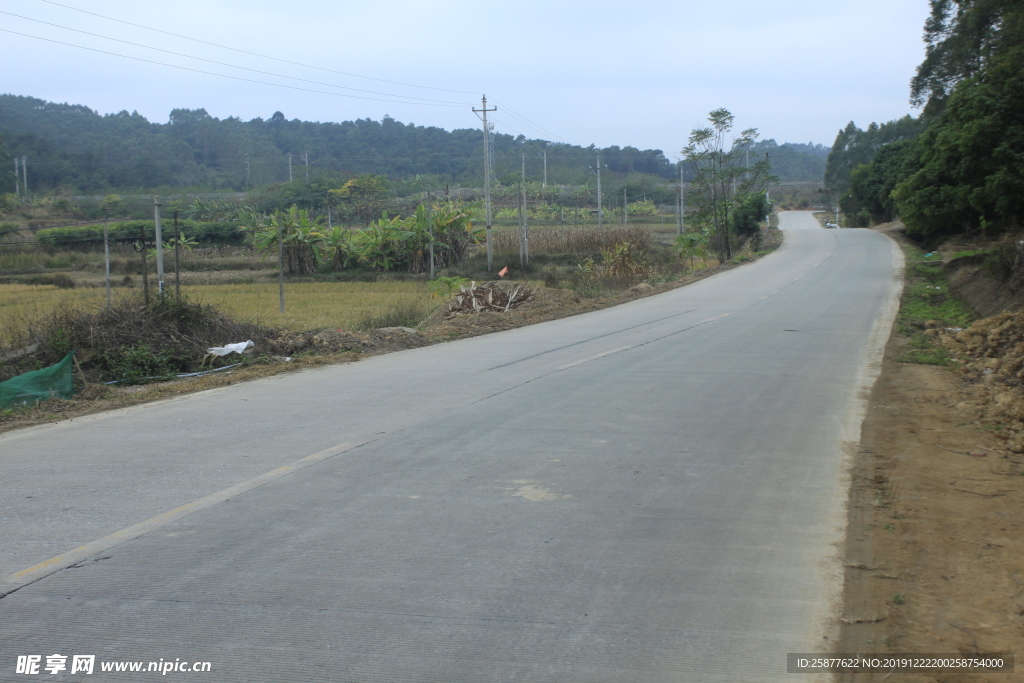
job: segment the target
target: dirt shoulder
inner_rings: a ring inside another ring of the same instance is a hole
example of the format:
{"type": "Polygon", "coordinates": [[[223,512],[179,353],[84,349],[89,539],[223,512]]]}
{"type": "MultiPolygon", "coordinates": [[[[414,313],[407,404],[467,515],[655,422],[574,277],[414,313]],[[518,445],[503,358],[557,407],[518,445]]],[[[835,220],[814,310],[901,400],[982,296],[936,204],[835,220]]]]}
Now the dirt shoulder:
{"type": "MultiPolygon", "coordinates": [[[[840,640],[834,651],[845,653],[996,653],[1024,651],[1024,544],[1020,511],[1024,498],[1024,457],[1015,434],[1016,419],[998,399],[1018,389],[995,386],[979,367],[993,364],[978,358],[992,349],[975,341],[999,326],[984,320],[971,326],[974,336],[928,323],[923,330],[898,323],[886,348],[881,374],[873,388],[853,469],[846,554],[844,602],[840,640]],[[921,338],[959,335],[969,343],[937,344],[939,351],[922,350],[921,338]],[[946,365],[901,362],[916,355],[930,355],[946,365]]],[[[1018,673],[982,674],[902,673],[848,674],[838,677],[843,681],[1024,681],[1024,667],[1018,664],[1018,673]]]]}
{"type": "MultiPolygon", "coordinates": [[[[758,259],[754,256],[746,256],[743,261],[704,269],[674,280],[653,285],[640,284],[621,292],[585,297],[569,289],[544,287],[534,290],[530,301],[502,313],[488,311],[446,319],[446,307],[442,306],[415,330],[404,328],[386,328],[364,332],[326,329],[282,334],[269,342],[270,352],[275,354],[273,362],[251,364],[199,377],[127,387],[92,385],[71,399],[44,401],[33,407],[0,414],[0,433],[17,429],[155,401],[269,376],[331,364],[355,362],[372,356],[501,331],[598,310],[686,286],[758,259]]],[[[765,255],[782,245],[782,232],[772,228],[760,255],[765,255]]]]}

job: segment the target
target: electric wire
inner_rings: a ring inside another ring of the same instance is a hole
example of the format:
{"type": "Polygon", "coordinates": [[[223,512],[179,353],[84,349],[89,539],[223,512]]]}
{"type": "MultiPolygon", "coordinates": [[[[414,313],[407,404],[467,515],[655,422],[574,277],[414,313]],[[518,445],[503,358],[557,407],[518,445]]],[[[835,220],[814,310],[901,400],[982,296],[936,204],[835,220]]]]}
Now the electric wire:
{"type": "Polygon", "coordinates": [[[236,76],[207,71],[140,58],[88,47],[0,28],[3,32],[48,42],[113,56],[167,67],[207,75],[215,76],[268,86],[354,99],[358,99],[410,105],[451,108],[461,108],[467,105],[457,104],[432,104],[425,102],[415,102],[394,100],[332,92],[262,81],[236,76]]]}
{"type": "Polygon", "coordinates": [[[228,67],[265,75],[335,88],[389,97],[401,98],[413,100],[462,106],[471,106],[470,104],[464,103],[438,100],[360,89],[285,75],[194,56],[98,34],[0,10],[0,14],[4,14],[26,20],[103,39],[152,50],[176,56],[228,67]]]}
{"type": "Polygon", "coordinates": [[[219,44],[150,27],[103,15],[49,0],[40,0],[41,2],[127,25],[167,35],[174,37],[266,59],[319,70],[357,78],[417,88],[476,95],[476,92],[419,85],[366,76],[293,61],[270,56],[219,44]]]}
{"type": "Polygon", "coordinates": [[[531,122],[521,115],[512,110],[506,105],[494,99],[494,103],[502,108],[506,112],[510,114],[513,118],[543,135],[547,135],[565,144],[570,144],[567,141],[551,132],[531,122]]]}

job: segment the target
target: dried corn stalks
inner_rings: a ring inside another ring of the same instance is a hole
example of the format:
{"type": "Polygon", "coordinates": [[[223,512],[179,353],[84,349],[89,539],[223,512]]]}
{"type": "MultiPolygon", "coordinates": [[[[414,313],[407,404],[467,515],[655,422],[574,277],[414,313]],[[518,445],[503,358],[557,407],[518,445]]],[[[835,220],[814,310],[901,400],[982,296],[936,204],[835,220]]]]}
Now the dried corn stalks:
{"type": "Polygon", "coordinates": [[[448,304],[448,312],[444,319],[451,319],[458,316],[478,313],[483,311],[506,312],[533,298],[533,293],[526,284],[522,283],[492,281],[477,285],[474,281],[468,286],[460,286],[460,294],[456,295],[448,304]]]}

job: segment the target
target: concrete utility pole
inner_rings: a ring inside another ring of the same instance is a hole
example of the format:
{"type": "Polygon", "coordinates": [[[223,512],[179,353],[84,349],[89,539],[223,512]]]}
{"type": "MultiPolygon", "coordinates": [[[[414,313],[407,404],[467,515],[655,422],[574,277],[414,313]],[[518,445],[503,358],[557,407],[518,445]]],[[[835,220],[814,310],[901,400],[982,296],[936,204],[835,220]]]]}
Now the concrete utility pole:
{"type": "Polygon", "coordinates": [[[284,280],[283,263],[283,235],[282,220],[276,220],[277,224],[279,251],[278,255],[279,263],[279,312],[284,315],[285,309],[284,280]]]}
{"type": "Polygon", "coordinates": [[[547,182],[547,151],[546,148],[543,152],[543,178],[542,187],[546,188],[547,182]]]}
{"type": "Polygon", "coordinates": [[[14,171],[16,183],[16,195],[21,195],[20,188],[19,161],[17,157],[14,157],[14,171]]]}
{"type": "Polygon", "coordinates": [[[679,184],[677,194],[677,230],[680,235],[683,233],[682,208],[682,193],[683,175],[682,160],[679,163],[679,184]]]}
{"type": "Polygon", "coordinates": [[[178,211],[174,211],[173,215],[175,240],[175,256],[174,260],[176,293],[176,301],[178,306],[181,305],[180,282],[180,251],[181,235],[178,228],[178,211]]]}
{"type": "Polygon", "coordinates": [[[488,110],[486,96],[482,95],[482,109],[473,108],[474,113],[482,114],[484,142],[484,179],[485,201],[485,219],[487,266],[488,271],[493,271],[492,228],[491,192],[490,165],[490,146],[487,116],[488,111],[497,111],[497,107],[488,110]]]}
{"type": "Polygon", "coordinates": [[[427,197],[427,215],[429,236],[430,240],[429,245],[430,269],[430,278],[432,281],[435,277],[435,263],[434,240],[433,228],[432,209],[432,193],[428,190],[427,197]]]}
{"type": "Polygon", "coordinates": [[[292,154],[288,153],[288,159],[289,181],[290,184],[293,180],[293,173],[292,158],[292,154]]]}
{"type": "Polygon", "coordinates": [[[521,187],[520,210],[519,240],[520,244],[520,263],[523,265],[528,262],[527,231],[527,211],[525,177],[525,153],[522,153],[521,187]]]}
{"type": "Polygon", "coordinates": [[[104,222],[103,229],[104,250],[105,272],[105,283],[106,305],[109,309],[111,305],[110,263],[110,256],[108,236],[108,232],[109,218],[104,222]]]}
{"type": "Polygon", "coordinates": [[[308,183],[309,180],[309,155],[308,151],[304,151],[303,156],[305,163],[305,178],[308,183]]]}
{"type": "Polygon", "coordinates": [[[624,226],[628,225],[628,206],[627,191],[624,187],[623,192],[623,224],[624,226]]]}
{"type": "Polygon", "coordinates": [[[598,154],[597,159],[597,201],[598,209],[597,207],[598,227],[601,228],[603,224],[602,207],[601,175],[601,166],[600,157],[598,154]]]}
{"type": "Polygon", "coordinates": [[[680,212],[679,216],[680,226],[680,234],[685,233],[685,195],[684,172],[682,164],[680,161],[680,212]]]}
{"type": "Polygon", "coordinates": [[[251,186],[251,179],[250,168],[249,153],[245,153],[246,182],[247,186],[251,186]]]}
{"type": "Polygon", "coordinates": [[[157,273],[158,295],[162,301],[165,288],[164,273],[163,249],[160,202],[159,196],[154,195],[155,240],[157,268],[157,273]]]}
{"type": "Polygon", "coordinates": [[[29,188],[27,177],[27,156],[23,156],[21,160],[21,164],[23,179],[23,185],[24,191],[27,195],[29,188]]]}

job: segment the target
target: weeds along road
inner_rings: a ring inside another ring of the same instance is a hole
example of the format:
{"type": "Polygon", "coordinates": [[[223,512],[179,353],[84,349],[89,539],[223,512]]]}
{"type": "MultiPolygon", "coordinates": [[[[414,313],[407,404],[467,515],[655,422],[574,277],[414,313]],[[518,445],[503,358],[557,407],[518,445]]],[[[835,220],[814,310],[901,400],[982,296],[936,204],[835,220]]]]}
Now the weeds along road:
{"type": "MultiPolygon", "coordinates": [[[[18,654],[93,654],[100,661],[210,660],[213,673],[187,680],[248,681],[759,681],[785,678],[786,654],[828,647],[840,595],[839,545],[844,526],[846,448],[858,440],[863,404],[897,305],[902,256],[890,239],[867,230],[822,230],[808,213],[783,213],[786,244],[766,259],[674,291],[596,312],[510,331],[251,383],[0,436],[0,524],[3,528],[0,670],[12,674],[18,654]]],[[[151,680],[152,674],[117,673],[109,681],[151,680]]],[[[45,675],[50,680],[105,680],[98,667],[92,677],[45,675]]]]}

